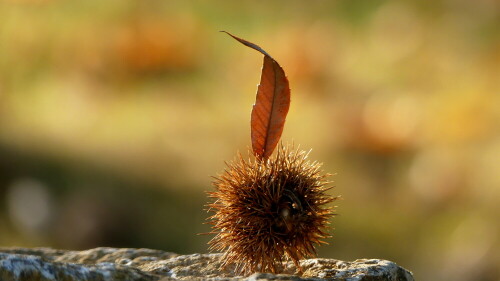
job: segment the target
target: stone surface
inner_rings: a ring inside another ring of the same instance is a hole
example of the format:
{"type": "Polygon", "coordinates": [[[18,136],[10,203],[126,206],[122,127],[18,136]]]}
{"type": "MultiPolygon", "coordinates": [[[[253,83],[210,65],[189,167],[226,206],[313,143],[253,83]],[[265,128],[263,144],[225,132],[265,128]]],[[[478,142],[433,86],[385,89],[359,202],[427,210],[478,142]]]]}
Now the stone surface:
{"type": "Polygon", "coordinates": [[[284,264],[283,274],[256,273],[248,277],[237,276],[232,272],[232,268],[219,269],[221,254],[203,254],[181,255],[173,253],[147,249],[131,249],[99,248],[82,251],[70,251],[45,248],[26,249],[22,248],[0,248],[0,280],[5,281],[15,280],[46,281],[58,280],[65,281],[90,280],[94,281],[123,280],[167,281],[172,280],[299,280],[365,281],[407,281],[414,280],[410,272],[390,261],[375,259],[362,259],[351,262],[347,262],[333,259],[310,259],[301,261],[302,275],[295,275],[297,270],[291,262],[284,264]]]}

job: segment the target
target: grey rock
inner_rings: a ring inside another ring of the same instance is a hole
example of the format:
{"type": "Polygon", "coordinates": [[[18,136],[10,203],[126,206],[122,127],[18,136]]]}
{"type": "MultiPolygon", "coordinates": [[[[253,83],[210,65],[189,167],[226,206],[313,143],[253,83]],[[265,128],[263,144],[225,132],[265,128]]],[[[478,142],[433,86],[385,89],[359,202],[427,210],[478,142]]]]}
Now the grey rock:
{"type": "Polygon", "coordinates": [[[297,269],[292,262],[283,263],[283,274],[257,273],[247,277],[235,275],[232,267],[220,269],[222,254],[201,254],[183,255],[151,249],[133,249],[99,248],[82,251],[71,251],[42,248],[27,249],[23,248],[0,248],[0,280],[5,281],[15,280],[20,281],[83,281],[134,280],[155,281],[186,280],[245,280],[249,281],[280,280],[291,280],[295,281],[314,280],[349,281],[414,281],[412,273],[390,261],[375,259],[362,259],[351,262],[342,261],[333,259],[310,259],[301,261],[302,275],[297,275],[297,269]]]}

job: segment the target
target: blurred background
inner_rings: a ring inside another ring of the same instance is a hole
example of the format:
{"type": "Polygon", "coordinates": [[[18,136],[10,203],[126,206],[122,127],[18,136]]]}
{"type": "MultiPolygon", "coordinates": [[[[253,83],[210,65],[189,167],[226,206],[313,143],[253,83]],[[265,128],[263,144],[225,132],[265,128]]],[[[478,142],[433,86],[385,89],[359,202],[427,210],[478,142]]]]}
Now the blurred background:
{"type": "Polygon", "coordinates": [[[335,173],[333,195],[342,195],[329,246],[319,247],[320,257],[352,260],[359,258],[387,258],[413,271],[417,280],[500,280],[500,2],[495,0],[375,1],[105,1],[13,0],[0,2],[0,246],[48,247],[83,249],[100,246],[145,247],[186,254],[206,251],[210,236],[196,234],[208,231],[205,192],[212,190],[210,177],[224,171],[224,162],[233,159],[238,151],[245,152],[250,144],[249,122],[263,57],[217,31],[225,30],[258,44],[279,61],[289,78],[292,90],[292,104],[282,140],[313,149],[310,158],[324,163],[324,170],[335,173]]]}

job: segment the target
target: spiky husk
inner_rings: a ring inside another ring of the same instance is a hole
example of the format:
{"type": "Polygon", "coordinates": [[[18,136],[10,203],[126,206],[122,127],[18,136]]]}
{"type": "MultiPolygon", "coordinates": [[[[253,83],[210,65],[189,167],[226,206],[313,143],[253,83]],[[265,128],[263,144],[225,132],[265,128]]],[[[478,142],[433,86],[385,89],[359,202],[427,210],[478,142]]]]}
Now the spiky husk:
{"type": "Polygon", "coordinates": [[[258,271],[278,273],[284,260],[292,260],[300,270],[299,260],[315,255],[315,244],[326,243],[321,240],[330,236],[325,232],[334,209],[324,206],[336,198],[326,193],[329,188],[325,179],[330,174],[322,174],[321,165],[307,160],[308,153],[288,147],[280,146],[275,157],[265,160],[253,159],[245,160],[240,154],[234,162],[228,164],[223,174],[215,178],[214,185],[217,191],[208,193],[215,200],[208,205],[210,210],[216,213],[208,219],[213,226],[213,233],[217,235],[209,242],[210,249],[224,252],[222,266],[234,264],[236,272],[247,274],[258,271]]]}

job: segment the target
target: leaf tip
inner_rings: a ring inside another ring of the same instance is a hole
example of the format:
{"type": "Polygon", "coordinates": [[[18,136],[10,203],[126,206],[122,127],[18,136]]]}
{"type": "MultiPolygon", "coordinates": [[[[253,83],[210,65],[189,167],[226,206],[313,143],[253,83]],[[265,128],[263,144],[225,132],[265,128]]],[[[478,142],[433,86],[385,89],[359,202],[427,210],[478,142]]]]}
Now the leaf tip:
{"type": "Polygon", "coordinates": [[[235,38],[238,38],[229,32],[224,30],[220,30],[219,32],[224,33],[236,39],[237,40],[239,40],[235,38]]]}

